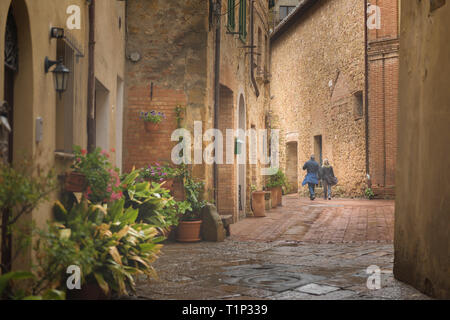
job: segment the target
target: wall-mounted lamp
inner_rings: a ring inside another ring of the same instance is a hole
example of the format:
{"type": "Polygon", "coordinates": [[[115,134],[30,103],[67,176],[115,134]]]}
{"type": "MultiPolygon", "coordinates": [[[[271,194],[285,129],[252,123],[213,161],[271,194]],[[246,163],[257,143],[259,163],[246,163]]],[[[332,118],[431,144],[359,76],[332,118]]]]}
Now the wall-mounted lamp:
{"type": "Polygon", "coordinates": [[[54,77],[55,90],[59,93],[60,98],[62,94],[62,93],[66,91],[67,90],[68,78],[70,71],[68,68],[63,65],[62,60],[56,61],[49,60],[47,56],[45,59],[45,73],[48,73],[50,68],[54,65],[56,65],[52,72],[54,77]]]}
{"type": "Polygon", "coordinates": [[[60,39],[64,38],[65,34],[64,33],[64,28],[52,27],[50,31],[50,37],[53,38],[60,39]]]}

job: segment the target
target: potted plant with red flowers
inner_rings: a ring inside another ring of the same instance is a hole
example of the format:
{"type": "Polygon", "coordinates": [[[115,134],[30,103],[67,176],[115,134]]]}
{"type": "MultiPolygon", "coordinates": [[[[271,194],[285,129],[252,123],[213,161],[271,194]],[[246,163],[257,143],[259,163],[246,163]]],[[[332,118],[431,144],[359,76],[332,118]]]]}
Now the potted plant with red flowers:
{"type": "Polygon", "coordinates": [[[147,132],[153,132],[158,130],[160,122],[164,119],[166,118],[165,114],[161,112],[157,112],[153,110],[149,112],[141,112],[140,114],[140,118],[143,119],[145,128],[147,132]]]}
{"type": "Polygon", "coordinates": [[[66,191],[76,192],[84,192],[84,196],[93,203],[105,203],[119,199],[123,196],[120,186],[119,168],[113,168],[112,164],[109,161],[109,153],[106,151],[99,148],[95,149],[93,152],[89,153],[77,146],[74,148],[75,160],[72,166],[73,171],[68,175],[70,176],[74,175],[84,176],[84,187],[73,191],[76,188],[67,188],[68,184],[66,178],[66,191]]]}

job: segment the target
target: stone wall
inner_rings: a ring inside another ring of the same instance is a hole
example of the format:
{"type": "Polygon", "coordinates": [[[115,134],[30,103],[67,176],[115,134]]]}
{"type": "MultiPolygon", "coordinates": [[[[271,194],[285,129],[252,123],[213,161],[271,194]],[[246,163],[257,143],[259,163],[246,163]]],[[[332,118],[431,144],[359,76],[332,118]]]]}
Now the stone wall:
{"type": "Polygon", "coordinates": [[[427,294],[439,298],[450,299],[449,227],[450,215],[450,150],[449,146],[450,126],[450,91],[448,86],[450,79],[450,22],[448,18],[450,14],[450,1],[403,1],[401,14],[400,77],[399,147],[397,173],[397,189],[395,223],[395,250],[394,273],[395,277],[416,287],[427,294]],[[435,6],[433,10],[430,4],[435,6]]]}
{"type": "MultiPolygon", "coordinates": [[[[271,127],[281,128],[281,163],[284,170],[286,166],[286,143],[298,141],[298,180],[300,184],[304,177],[303,164],[317,149],[318,136],[322,136],[322,158],[328,158],[334,167],[336,175],[340,181],[335,190],[338,194],[348,196],[362,196],[365,185],[365,127],[364,118],[361,112],[361,95],[364,90],[364,2],[359,0],[337,0],[333,1],[320,1],[300,17],[293,17],[298,20],[280,33],[277,29],[271,39],[271,71],[272,75],[271,88],[271,127]]],[[[321,156],[316,154],[317,160],[321,156]]]]}

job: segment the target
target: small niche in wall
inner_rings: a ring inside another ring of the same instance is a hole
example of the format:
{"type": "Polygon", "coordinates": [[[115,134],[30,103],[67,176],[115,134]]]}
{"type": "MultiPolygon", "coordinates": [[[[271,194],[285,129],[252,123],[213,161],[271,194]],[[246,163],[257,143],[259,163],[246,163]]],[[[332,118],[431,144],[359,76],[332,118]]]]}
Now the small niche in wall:
{"type": "Polygon", "coordinates": [[[358,91],[353,94],[354,98],[354,114],[355,120],[358,120],[362,118],[364,114],[364,96],[363,91],[358,91]]]}

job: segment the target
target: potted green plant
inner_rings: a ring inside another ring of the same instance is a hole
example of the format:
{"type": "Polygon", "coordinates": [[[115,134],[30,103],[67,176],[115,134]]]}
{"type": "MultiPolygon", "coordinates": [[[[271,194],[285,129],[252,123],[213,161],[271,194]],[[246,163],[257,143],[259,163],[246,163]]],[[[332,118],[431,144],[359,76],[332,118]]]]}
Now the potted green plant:
{"type": "Polygon", "coordinates": [[[176,240],[180,242],[196,242],[201,240],[201,227],[202,223],[201,216],[201,211],[206,204],[206,201],[199,199],[205,183],[195,181],[191,176],[189,170],[183,170],[183,180],[186,198],[186,200],[180,203],[180,212],[182,213],[176,232],[176,240]]]}
{"type": "Polygon", "coordinates": [[[73,171],[66,176],[65,190],[72,192],[84,192],[84,196],[92,202],[95,203],[104,203],[114,201],[119,199],[123,196],[120,187],[119,169],[113,167],[109,160],[109,154],[107,151],[96,148],[93,152],[89,153],[77,146],[74,147],[75,160],[71,167],[73,171]],[[79,181],[83,180],[80,176],[84,177],[83,188],[80,182],[75,188],[74,185],[67,182],[67,178],[75,175],[80,175],[79,181]]]}
{"type": "Polygon", "coordinates": [[[266,190],[270,191],[272,194],[272,207],[275,208],[282,205],[282,188],[287,186],[287,180],[285,174],[279,169],[276,173],[270,176],[266,184],[266,190]]]}
{"type": "Polygon", "coordinates": [[[106,299],[113,296],[127,295],[129,291],[135,291],[135,276],[144,275],[155,278],[156,274],[151,264],[156,260],[161,247],[159,242],[163,240],[154,226],[137,220],[140,211],[131,207],[125,208],[125,198],[103,205],[95,205],[82,198],[81,202],[76,201],[66,207],[57,201],[54,208],[55,221],[49,223],[49,227],[44,230],[37,230],[38,239],[36,243],[38,266],[36,271],[39,279],[35,289],[39,291],[40,287],[55,287],[67,291],[68,299],[106,299]],[[77,266],[82,270],[81,291],[68,290],[66,286],[67,267],[72,265],[77,266]]]}
{"type": "Polygon", "coordinates": [[[165,114],[161,112],[157,112],[153,110],[149,112],[141,112],[140,114],[140,118],[143,119],[145,128],[147,132],[153,132],[157,130],[161,121],[166,118],[165,114]]]}

